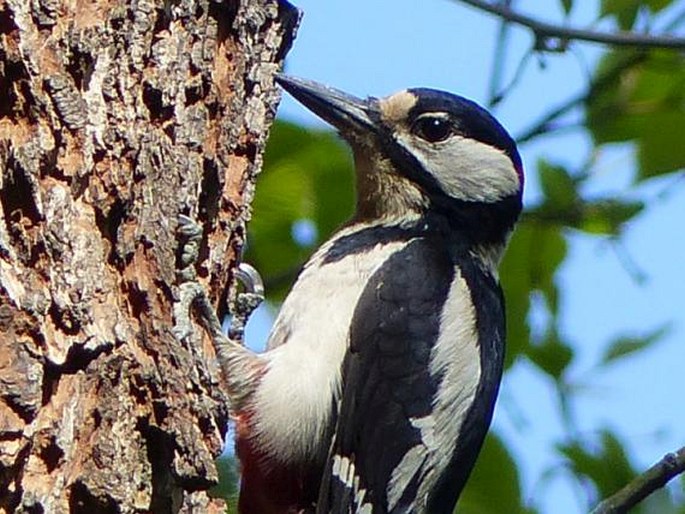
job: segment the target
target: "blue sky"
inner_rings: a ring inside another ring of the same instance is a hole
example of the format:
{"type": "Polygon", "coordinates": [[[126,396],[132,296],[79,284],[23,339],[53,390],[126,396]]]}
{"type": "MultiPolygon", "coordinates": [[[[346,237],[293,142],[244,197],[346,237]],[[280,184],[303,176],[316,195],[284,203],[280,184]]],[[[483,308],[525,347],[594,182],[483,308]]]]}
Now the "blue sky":
{"type": "MultiPolygon", "coordinates": [[[[564,332],[576,350],[577,360],[570,375],[582,390],[573,406],[579,421],[579,430],[590,437],[603,427],[616,429],[640,467],[646,467],[667,452],[685,444],[685,411],[678,400],[685,357],[685,303],[681,294],[685,284],[685,241],[682,225],[685,220],[685,180],[672,176],[652,182],[633,194],[650,202],[648,211],[627,228],[618,252],[608,240],[569,232],[570,256],[559,275],[564,332]],[[593,368],[608,342],[619,335],[643,334],[670,322],[670,333],[655,348],[625,359],[599,373],[593,368]],[[647,275],[640,285],[626,268],[626,257],[647,275]]],[[[425,86],[450,90],[484,104],[491,70],[497,24],[494,18],[459,3],[445,0],[365,0],[329,1],[301,0],[297,4],[304,12],[300,32],[287,61],[287,73],[323,82],[360,96],[382,96],[406,87],[425,86]]],[[[523,463],[524,494],[545,506],[545,512],[576,514],[586,510],[564,480],[553,480],[543,498],[536,487],[544,471],[560,461],[550,449],[563,435],[550,381],[522,361],[506,376],[494,425],[523,463]]],[[[530,60],[523,79],[494,113],[515,136],[543,113],[583,87],[600,53],[600,46],[576,45],[573,52],[530,60]]],[[[620,146],[602,149],[587,193],[595,195],[624,192],[634,171],[631,148],[620,146]]],[[[546,138],[520,148],[531,172],[540,155],[573,166],[581,163],[591,149],[588,135],[576,130],[546,138]]],[[[528,32],[514,28],[504,77],[510,77],[532,41],[528,32]]],[[[520,1],[515,4],[520,10],[550,21],[562,19],[556,2],[520,1]]],[[[319,121],[285,95],[278,115],[308,125],[321,126],[319,121]]],[[[534,176],[527,175],[525,202],[532,205],[540,193],[534,176]]],[[[597,14],[592,11],[573,12],[571,22],[579,27],[592,23],[597,14]]],[[[262,338],[267,322],[264,313],[251,323],[251,339],[262,338]]],[[[570,114],[569,120],[578,119],[578,112],[570,114]]]]}

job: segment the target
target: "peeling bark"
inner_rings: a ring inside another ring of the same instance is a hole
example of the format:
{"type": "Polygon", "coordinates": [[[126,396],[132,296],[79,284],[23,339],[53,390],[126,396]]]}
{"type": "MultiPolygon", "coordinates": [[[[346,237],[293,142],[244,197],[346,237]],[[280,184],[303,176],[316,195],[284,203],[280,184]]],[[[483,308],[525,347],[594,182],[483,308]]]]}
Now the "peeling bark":
{"type": "Polygon", "coordinates": [[[297,13],[288,3],[271,0],[0,0],[0,512],[159,512],[222,512],[223,503],[209,498],[205,491],[217,480],[214,458],[220,453],[229,415],[211,345],[199,329],[182,341],[174,337],[172,307],[176,299],[177,217],[180,212],[200,221],[206,229],[199,273],[217,305],[223,305],[232,270],[244,241],[244,229],[265,139],[279,98],[272,77],[290,46],[297,23],[297,13]]]}

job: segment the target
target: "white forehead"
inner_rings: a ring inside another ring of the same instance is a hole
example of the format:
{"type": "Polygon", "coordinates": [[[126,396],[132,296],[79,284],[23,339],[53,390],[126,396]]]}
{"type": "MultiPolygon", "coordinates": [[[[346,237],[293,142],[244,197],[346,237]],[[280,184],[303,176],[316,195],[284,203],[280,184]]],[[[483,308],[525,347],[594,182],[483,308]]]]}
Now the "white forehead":
{"type": "Polygon", "coordinates": [[[382,120],[387,123],[394,124],[407,118],[409,112],[416,104],[418,100],[417,96],[406,89],[379,100],[379,108],[382,120]]]}

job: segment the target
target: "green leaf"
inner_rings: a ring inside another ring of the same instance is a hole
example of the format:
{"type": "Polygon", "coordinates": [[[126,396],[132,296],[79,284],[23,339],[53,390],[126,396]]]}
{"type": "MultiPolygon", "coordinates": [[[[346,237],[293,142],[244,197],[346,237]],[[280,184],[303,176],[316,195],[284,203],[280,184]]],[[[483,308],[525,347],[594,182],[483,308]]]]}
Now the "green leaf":
{"type": "MultiPolygon", "coordinates": [[[[685,147],[682,143],[682,135],[685,131],[685,57],[677,52],[653,51],[640,59],[638,64],[626,68],[613,80],[596,90],[587,103],[587,126],[597,144],[613,142],[634,142],[637,146],[639,170],[639,180],[679,170],[685,167],[685,147]]],[[[638,55],[624,51],[614,51],[604,57],[597,71],[598,76],[606,75],[607,71],[626,62],[628,57],[638,55]]]]}
{"type": "Polygon", "coordinates": [[[647,178],[674,171],[680,170],[685,167],[685,145],[682,140],[685,133],[685,110],[676,111],[655,113],[651,115],[650,123],[645,126],[642,134],[638,151],[638,160],[641,178],[647,178]]]}
{"type": "Polygon", "coordinates": [[[647,6],[652,13],[656,13],[670,6],[673,2],[673,0],[642,0],[643,5],[647,6]]]}
{"type": "Polygon", "coordinates": [[[601,434],[600,440],[597,444],[575,441],[568,444],[558,446],[558,450],[569,460],[574,473],[590,479],[594,484],[598,493],[598,499],[607,497],[629,482],[636,474],[627,457],[625,450],[614,434],[604,430],[601,434]]]}
{"type": "Polygon", "coordinates": [[[636,201],[625,201],[609,199],[584,204],[582,210],[582,220],[578,228],[586,232],[594,234],[615,235],[619,234],[624,224],[632,219],[644,209],[644,203],[636,201]]]}
{"type": "Polygon", "coordinates": [[[545,196],[545,204],[550,204],[555,210],[564,211],[570,209],[578,202],[579,198],[576,184],[567,169],[560,165],[556,164],[552,164],[542,159],[538,161],[538,168],[542,190],[545,196]]]}
{"type": "Polygon", "coordinates": [[[529,344],[530,334],[527,320],[530,307],[530,296],[535,291],[540,291],[548,306],[553,317],[556,317],[558,296],[554,280],[557,269],[566,256],[566,242],[559,227],[552,225],[543,225],[532,222],[523,222],[518,227],[511,240],[506,254],[500,267],[500,274],[506,300],[507,320],[507,338],[506,367],[510,366],[518,356],[526,352],[529,344]]]}
{"type": "MultiPolygon", "coordinates": [[[[575,441],[568,444],[557,446],[558,450],[569,459],[573,471],[577,478],[584,477],[590,480],[594,485],[597,493],[592,501],[594,503],[611,495],[627,484],[636,476],[637,472],[628,459],[626,450],[616,436],[607,430],[603,430],[600,434],[600,440],[594,443],[588,441],[586,437],[583,442],[575,441]]],[[[667,491],[661,489],[630,510],[630,514],[650,514],[654,513],[665,514],[671,513],[676,514],[678,509],[671,499],[667,491]]]]}
{"type": "Polygon", "coordinates": [[[561,2],[562,7],[566,15],[570,14],[571,11],[573,7],[573,0],[560,0],[561,2]]]}
{"type": "Polygon", "coordinates": [[[531,284],[530,275],[526,272],[528,264],[527,259],[530,231],[523,226],[519,226],[510,243],[500,268],[500,275],[505,298],[506,312],[507,344],[505,356],[505,367],[511,366],[518,356],[522,354],[527,346],[530,336],[530,332],[527,320],[530,307],[531,284]]]}
{"type": "Polygon", "coordinates": [[[557,312],[557,291],[554,279],[556,272],[566,256],[567,252],[567,244],[560,227],[548,226],[532,226],[531,245],[528,257],[532,288],[542,293],[553,315],[557,312]]]}
{"type": "Polygon", "coordinates": [[[528,350],[527,354],[531,361],[546,373],[556,380],[561,379],[564,372],[572,362],[574,354],[572,348],[560,339],[559,335],[554,331],[550,331],[542,344],[536,345],[531,345],[528,350]]]}
{"type": "Polygon", "coordinates": [[[615,17],[619,25],[622,30],[628,30],[632,28],[638,14],[640,5],[640,0],[601,0],[600,17],[611,16],[615,17]]]}
{"type": "Polygon", "coordinates": [[[486,438],[483,448],[478,458],[475,468],[468,481],[455,512],[462,514],[532,514],[533,511],[526,509],[522,503],[520,487],[520,481],[516,464],[503,443],[495,434],[490,433],[486,438]]]}
{"type": "Polygon", "coordinates": [[[662,339],[669,331],[670,326],[663,326],[656,330],[642,336],[626,336],[616,339],[606,350],[601,360],[601,364],[606,364],[611,363],[619,359],[633,354],[646,349],[662,339]]]}
{"type": "Polygon", "coordinates": [[[625,30],[632,28],[633,25],[639,11],[645,8],[654,14],[659,12],[673,4],[675,0],[602,0],[600,10],[600,17],[609,16],[615,16],[619,22],[620,27],[625,30]]]}

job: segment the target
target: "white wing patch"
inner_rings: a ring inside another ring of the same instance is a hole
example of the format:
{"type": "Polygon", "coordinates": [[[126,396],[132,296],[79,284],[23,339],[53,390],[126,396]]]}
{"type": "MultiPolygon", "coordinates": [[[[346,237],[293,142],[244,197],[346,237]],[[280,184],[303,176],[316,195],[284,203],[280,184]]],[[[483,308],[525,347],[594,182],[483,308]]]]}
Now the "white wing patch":
{"type": "Polygon", "coordinates": [[[388,487],[387,494],[388,508],[390,511],[395,508],[412,479],[418,474],[422,474],[425,466],[428,455],[428,449],[426,445],[421,444],[413,447],[405,454],[399,464],[394,469],[388,487]]]}
{"type": "Polygon", "coordinates": [[[417,477],[420,484],[415,503],[410,506],[411,512],[424,513],[429,494],[441,473],[450,462],[456,447],[460,431],[470,407],[474,401],[480,379],[481,372],[475,309],[472,303],[467,284],[457,267],[441,317],[440,336],[432,351],[430,365],[431,376],[443,376],[435,399],[434,397],[432,415],[411,419],[412,425],[420,431],[422,444],[413,447],[405,455],[393,472],[387,491],[389,509],[394,508],[413,479],[417,477]]]}
{"type": "Polygon", "coordinates": [[[333,456],[332,473],[333,477],[339,480],[346,488],[351,489],[354,495],[355,514],[372,514],[372,505],[363,501],[366,494],[366,489],[359,487],[359,476],[357,475],[355,465],[348,457],[337,455],[333,456]]]}

